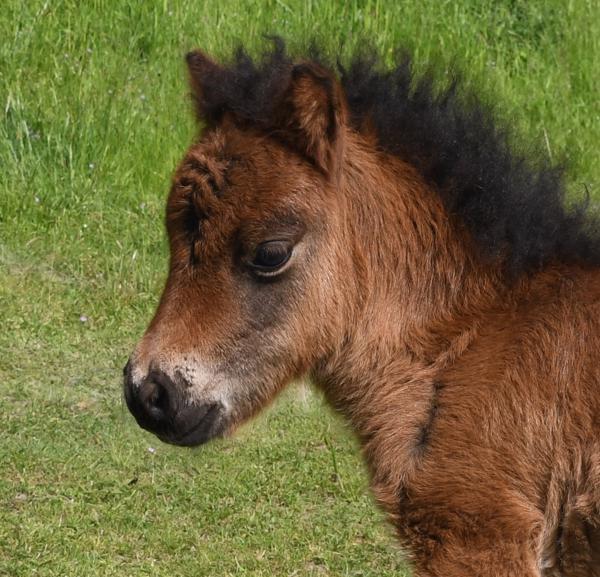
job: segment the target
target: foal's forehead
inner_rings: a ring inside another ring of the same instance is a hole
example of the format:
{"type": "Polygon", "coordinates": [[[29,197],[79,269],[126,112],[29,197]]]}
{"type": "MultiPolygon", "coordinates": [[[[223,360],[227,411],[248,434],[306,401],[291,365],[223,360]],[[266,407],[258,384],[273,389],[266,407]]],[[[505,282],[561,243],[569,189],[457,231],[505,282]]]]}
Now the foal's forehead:
{"type": "Polygon", "coordinates": [[[225,204],[233,208],[249,208],[254,212],[263,208],[268,211],[299,200],[314,183],[315,177],[302,159],[268,135],[233,128],[212,130],[189,149],[176,171],[173,194],[194,197],[196,202],[216,209],[218,204],[225,204]]]}

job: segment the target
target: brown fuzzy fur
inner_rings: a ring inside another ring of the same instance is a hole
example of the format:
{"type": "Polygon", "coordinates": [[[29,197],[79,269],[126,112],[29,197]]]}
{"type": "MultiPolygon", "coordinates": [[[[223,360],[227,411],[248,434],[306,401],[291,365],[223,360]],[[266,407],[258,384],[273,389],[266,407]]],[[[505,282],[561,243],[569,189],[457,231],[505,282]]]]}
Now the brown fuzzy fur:
{"type": "MultiPolygon", "coordinates": [[[[501,262],[483,256],[467,226],[449,214],[438,193],[413,164],[379,148],[376,133],[364,125],[360,132],[350,126],[342,87],[332,75],[316,63],[294,65],[273,109],[272,124],[255,124],[226,110],[213,119],[200,142],[191,148],[175,176],[166,219],[171,243],[171,272],[159,309],[130,363],[130,388],[157,366],[172,377],[174,390],[198,403],[221,392],[197,381],[187,356],[211,360],[212,380],[227,382],[228,407],[220,432],[230,432],[265,406],[291,379],[308,373],[333,407],[347,417],[361,441],[376,499],[389,516],[420,577],[496,576],[501,577],[600,576],[600,271],[597,266],[559,258],[529,273],[507,278],[501,262]],[[292,237],[297,249],[289,268],[271,282],[258,281],[246,267],[259,242],[282,235],[292,237]]],[[[204,79],[219,72],[219,66],[198,52],[188,58],[201,117],[204,79]]]]}

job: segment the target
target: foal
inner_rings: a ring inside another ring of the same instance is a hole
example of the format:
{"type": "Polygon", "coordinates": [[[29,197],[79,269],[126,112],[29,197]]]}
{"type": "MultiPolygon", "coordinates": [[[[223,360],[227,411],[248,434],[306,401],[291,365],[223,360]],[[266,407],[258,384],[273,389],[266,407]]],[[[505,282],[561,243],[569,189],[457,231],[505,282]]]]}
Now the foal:
{"type": "Polygon", "coordinates": [[[157,312],[125,368],[125,398],[138,423],[169,443],[192,446],[229,433],[264,407],[292,380],[308,374],[333,407],[349,419],[362,445],[376,499],[387,512],[420,577],[511,576],[600,576],[600,247],[596,224],[581,211],[569,213],[562,207],[564,192],[559,170],[513,155],[484,105],[452,88],[436,93],[428,80],[413,79],[408,59],[390,72],[378,71],[374,62],[358,58],[338,75],[315,59],[293,61],[280,43],[257,64],[242,52],[226,67],[197,51],[186,57],[198,114],[205,127],[201,140],[191,146],[175,174],[167,205],[167,225],[171,255],[169,276],[157,312]]]}

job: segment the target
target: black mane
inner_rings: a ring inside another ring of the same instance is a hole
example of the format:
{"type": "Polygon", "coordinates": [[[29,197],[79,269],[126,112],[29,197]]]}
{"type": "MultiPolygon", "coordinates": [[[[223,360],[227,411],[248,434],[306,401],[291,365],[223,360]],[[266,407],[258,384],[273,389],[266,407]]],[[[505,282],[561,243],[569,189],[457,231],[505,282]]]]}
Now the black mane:
{"type": "MultiPolygon", "coordinates": [[[[497,122],[493,111],[476,96],[460,88],[460,83],[455,81],[442,90],[435,90],[431,75],[417,76],[413,73],[410,56],[404,55],[395,67],[386,70],[374,56],[356,56],[347,67],[337,65],[337,72],[347,99],[352,124],[358,132],[366,122],[375,129],[380,147],[412,163],[438,191],[448,212],[463,221],[485,254],[501,260],[513,275],[539,268],[552,261],[600,265],[600,225],[587,212],[587,203],[569,211],[565,207],[565,189],[562,167],[553,165],[538,154],[517,154],[510,148],[508,131],[497,122]]],[[[276,39],[273,49],[256,62],[240,49],[229,66],[213,70],[203,78],[202,100],[199,104],[203,120],[216,124],[224,111],[232,111],[239,119],[269,127],[275,102],[287,87],[294,61],[287,53],[282,41],[276,39]]],[[[313,50],[309,58],[330,69],[334,69],[313,50]]]]}

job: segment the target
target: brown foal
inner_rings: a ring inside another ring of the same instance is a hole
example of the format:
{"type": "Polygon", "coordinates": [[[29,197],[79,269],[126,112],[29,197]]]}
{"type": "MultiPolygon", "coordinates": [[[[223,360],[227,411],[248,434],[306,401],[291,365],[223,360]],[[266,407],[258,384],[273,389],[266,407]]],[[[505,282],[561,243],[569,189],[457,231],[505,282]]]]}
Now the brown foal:
{"type": "Polygon", "coordinates": [[[171,253],[169,277],[154,318],[125,369],[125,399],[139,423],[166,442],[192,446],[229,433],[263,408],[291,381],[308,374],[334,408],[346,416],[361,441],[376,500],[388,514],[420,577],[511,576],[600,576],[600,246],[597,223],[582,208],[569,212],[563,206],[564,187],[559,169],[513,153],[486,106],[454,85],[437,92],[428,79],[415,79],[405,58],[393,70],[382,70],[374,59],[358,58],[337,72],[316,57],[293,61],[279,42],[258,63],[241,51],[229,65],[220,65],[199,51],[187,58],[198,115],[205,128],[175,173],[167,205],[167,226],[171,253]]]}

